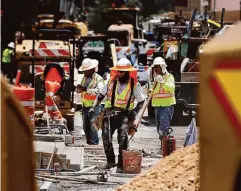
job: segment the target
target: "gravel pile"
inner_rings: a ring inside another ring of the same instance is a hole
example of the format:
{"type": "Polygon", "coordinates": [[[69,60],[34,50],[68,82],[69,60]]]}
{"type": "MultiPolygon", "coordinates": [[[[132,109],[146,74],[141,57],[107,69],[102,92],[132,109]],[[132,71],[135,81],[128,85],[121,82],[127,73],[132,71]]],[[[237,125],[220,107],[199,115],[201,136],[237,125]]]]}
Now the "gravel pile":
{"type": "Polygon", "coordinates": [[[158,191],[156,190],[163,191],[198,191],[200,183],[199,170],[199,143],[191,146],[184,148],[179,149],[171,155],[166,157],[146,171],[135,177],[128,183],[118,188],[117,191],[158,191]]]}

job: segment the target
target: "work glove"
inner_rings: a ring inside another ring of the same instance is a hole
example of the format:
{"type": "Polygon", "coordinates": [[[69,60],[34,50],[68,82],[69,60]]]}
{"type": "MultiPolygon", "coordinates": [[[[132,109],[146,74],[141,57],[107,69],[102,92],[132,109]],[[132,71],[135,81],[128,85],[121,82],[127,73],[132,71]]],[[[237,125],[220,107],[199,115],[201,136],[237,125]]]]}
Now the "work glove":
{"type": "Polygon", "coordinates": [[[95,109],[92,107],[91,107],[88,113],[88,114],[90,118],[94,115],[95,109]]]}
{"type": "Polygon", "coordinates": [[[137,132],[137,129],[138,119],[135,119],[134,122],[130,122],[129,127],[128,135],[132,136],[133,135],[137,132]]]}
{"type": "Polygon", "coordinates": [[[154,77],[154,81],[155,81],[159,83],[164,83],[163,77],[161,75],[157,75],[154,77]]]}
{"type": "Polygon", "coordinates": [[[94,89],[87,89],[86,93],[87,91],[87,93],[92,95],[96,93],[96,90],[94,89]]]}

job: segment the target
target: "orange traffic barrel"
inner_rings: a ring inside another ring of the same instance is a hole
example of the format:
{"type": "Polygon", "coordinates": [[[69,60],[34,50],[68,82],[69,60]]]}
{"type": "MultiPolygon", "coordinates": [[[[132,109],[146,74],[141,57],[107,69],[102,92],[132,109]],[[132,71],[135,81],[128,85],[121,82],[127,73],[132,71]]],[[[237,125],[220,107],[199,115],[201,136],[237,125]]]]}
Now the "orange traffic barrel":
{"type": "Polygon", "coordinates": [[[29,117],[32,125],[34,125],[34,121],[35,105],[35,89],[30,87],[27,85],[20,84],[19,86],[15,86],[13,89],[13,93],[17,96],[21,104],[25,109],[26,110],[29,117]]]}

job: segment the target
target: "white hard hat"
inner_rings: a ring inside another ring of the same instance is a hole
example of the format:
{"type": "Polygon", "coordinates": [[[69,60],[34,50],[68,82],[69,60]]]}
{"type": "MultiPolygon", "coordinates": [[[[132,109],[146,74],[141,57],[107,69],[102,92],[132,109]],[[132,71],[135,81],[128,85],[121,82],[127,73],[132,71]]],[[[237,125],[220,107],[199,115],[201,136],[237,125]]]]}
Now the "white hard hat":
{"type": "Polygon", "coordinates": [[[132,67],[132,65],[130,61],[126,58],[122,58],[119,60],[118,61],[116,65],[116,67],[110,68],[111,70],[126,71],[136,71],[136,69],[132,67]]]}
{"type": "Polygon", "coordinates": [[[126,58],[120,58],[122,59],[118,60],[117,65],[120,66],[132,66],[131,62],[126,58]]]}
{"type": "Polygon", "coordinates": [[[82,61],[82,65],[79,69],[79,71],[85,71],[93,69],[97,67],[99,63],[98,60],[87,58],[86,58],[82,61]]]}
{"type": "Polygon", "coordinates": [[[11,41],[8,45],[8,47],[15,49],[13,48],[15,48],[15,44],[12,42],[11,41]]]}
{"type": "Polygon", "coordinates": [[[156,57],[153,62],[152,67],[157,66],[157,65],[167,67],[165,60],[161,57],[156,57]]]}

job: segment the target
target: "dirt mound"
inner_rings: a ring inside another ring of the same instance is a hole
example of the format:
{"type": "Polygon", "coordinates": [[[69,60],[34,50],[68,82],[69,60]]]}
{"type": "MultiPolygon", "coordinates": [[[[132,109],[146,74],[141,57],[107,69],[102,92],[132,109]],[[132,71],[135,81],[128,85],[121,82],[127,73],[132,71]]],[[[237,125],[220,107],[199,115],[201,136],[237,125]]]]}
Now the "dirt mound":
{"type": "Polygon", "coordinates": [[[128,183],[124,185],[117,189],[117,191],[150,191],[194,191],[199,190],[200,181],[199,172],[199,143],[191,146],[184,148],[179,149],[175,152],[169,156],[168,156],[163,159],[146,171],[135,177],[128,183]]]}

